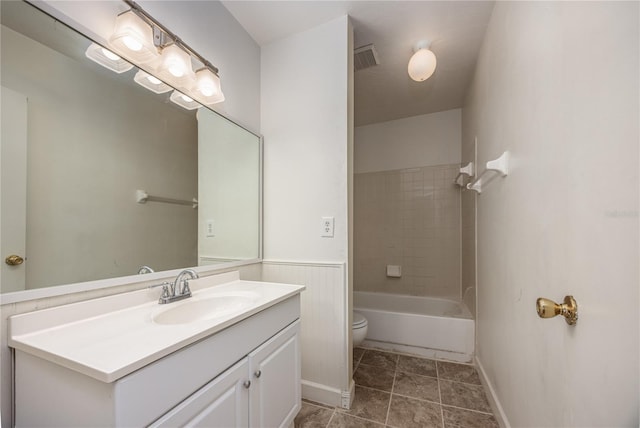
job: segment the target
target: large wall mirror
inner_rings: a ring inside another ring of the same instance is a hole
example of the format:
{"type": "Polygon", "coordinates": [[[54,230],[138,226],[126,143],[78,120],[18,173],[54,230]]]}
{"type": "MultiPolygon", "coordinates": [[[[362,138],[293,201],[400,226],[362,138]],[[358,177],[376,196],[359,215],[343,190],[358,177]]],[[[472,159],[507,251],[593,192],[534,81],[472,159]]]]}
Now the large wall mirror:
{"type": "Polygon", "coordinates": [[[2,87],[1,192],[1,288],[2,293],[134,275],[145,265],[157,272],[187,267],[260,259],[261,238],[261,138],[207,108],[187,110],[169,101],[169,93],[155,94],[133,81],[138,68],[117,74],[89,60],[84,53],[93,42],[24,1],[2,1],[1,6],[1,83],[2,87]],[[25,259],[22,264],[8,265],[11,254],[25,259]]]}

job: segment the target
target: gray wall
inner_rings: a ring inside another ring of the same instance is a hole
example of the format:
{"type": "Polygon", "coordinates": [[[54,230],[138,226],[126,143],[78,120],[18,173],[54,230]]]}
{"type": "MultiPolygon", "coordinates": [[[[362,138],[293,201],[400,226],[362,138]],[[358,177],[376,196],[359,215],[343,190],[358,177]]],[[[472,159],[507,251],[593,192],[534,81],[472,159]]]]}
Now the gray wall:
{"type": "MultiPolygon", "coordinates": [[[[33,288],[135,274],[139,266],[149,263],[156,271],[197,265],[197,212],[189,207],[157,203],[137,204],[135,197],[136,189],[145,189],[149,194],[187,200],[197,196],[197,125],[194,114],[162,102],[159,97],[140,87],[124,85],[113,80],[110,71],[85,65],[2,26],[2,84],[28,97],[27,222],[27,240],[26,287],[33,288]]],[[[127,72],[132,81],[135,70],[127,72]]]]}

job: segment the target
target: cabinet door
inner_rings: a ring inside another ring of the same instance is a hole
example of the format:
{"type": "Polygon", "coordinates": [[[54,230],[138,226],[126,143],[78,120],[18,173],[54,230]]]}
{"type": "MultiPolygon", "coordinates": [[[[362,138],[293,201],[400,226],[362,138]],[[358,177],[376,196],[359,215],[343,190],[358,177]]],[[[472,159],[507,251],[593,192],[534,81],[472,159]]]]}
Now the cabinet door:
{"type": "Polygon", "coordinates": [[[298,335],[300,322],[296,321],[252,352],[249,356],[252,383],[250,390],[250,426],[254,427],[271,428],[289,426],[293,421],[301,406],[301,378],[299,340],[298,335]]]}
{"type": "Polygon", "coordinates": [[[221,428],[236,427],[248,427],[249,401],[249,392],[245,384],[248,380],[249,361],[246,357],[238,363],[220,375],[200,389],[152,424],[151,427],[217,427],[221,428]]]}

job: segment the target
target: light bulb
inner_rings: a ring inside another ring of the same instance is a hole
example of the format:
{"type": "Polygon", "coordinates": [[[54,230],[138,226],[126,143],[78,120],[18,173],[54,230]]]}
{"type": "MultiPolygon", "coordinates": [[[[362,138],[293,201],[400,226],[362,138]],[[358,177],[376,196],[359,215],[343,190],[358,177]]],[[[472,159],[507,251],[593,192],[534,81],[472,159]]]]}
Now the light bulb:
{"type": "Polygon", "coordinates": [[[158,57],[158,52],[153,40],[153,28],[132,10],[130,10],[117,16],[116,19],[113,33],[109,40],[110,46],[116,52],[139,63],[146,63],[158,57]]]}
{"type": "Polygon", "coordinates": [[[171,87],[165,84],[160,80],[154,76],[147,73],[142,70],[139,70],[134,77],[134,81],[149,90],[157,94],[165,93],[171,90],[171,87]]]}
{"type": "Polygon", "coordinates": [[[208,105],[218,103],[224,101],[224,96],[221,89],[219,77],[209,68],[205,67],[196,72],[196,77],[195,84],[191,89],[192,93],[202,94],[203,98],[200,97],[199,100],[208,105]]]}
{"type": "Polygon", "coordinates": [[[101,50],[104,56],[113,61],[117,61],[122,59],[117,55],[110,51],[104,48],[101,48],[101,50]]]}
{"type": "Polygon", "coordinates": [[[161,80],[160,80],[154,76],[150,75],[147,75],[146,77],[148,81],[155,85],[158,85],[162,83],[161,80]]]}
{"type": "Polygon", "coordinates": [[[203,86],[199,88],[201,93],[205,96],[208,97],[212,96],[216,92],[215,90],[216,88],[212,86],[203,86]]]}
{"type": "Polygon", "coordinates": [[[188,96],[174,89],[170,97],[170,101],[181,106],[182,107],[188,110],[193,110],[199,108],[201,105],[188,96]]]}
{"type": "Polygon", "coordinates": [[[141,42],[130,36],[124,36],[122,40],[125,45],[131,50],[137,52],[141,50],[143,46],[141,42]]]}
{"type": "Polygon", "coordinates": [[[193,75],[193,71],[191,69],[191,56],[181,48],[174,44],[173,44],[163,48],[161,55],[161,61],[159,69],[162,77],[164,77],[178,84],[182,83],[181,80],[193,75]]]}
{"type": "Polygon", "coordinates": [[[86,57],[100,65],[117,73],[123,73],[133,68],[133,65],[123,59],[109,50],[95,43],[91,43],[84,53],[86,57]]]}
{"type": "Polygon", "coordinates": [[[171,74],[176,77],[182,77],[185,73],[184,66],[181,64],[173,62],[173,63],[168,66],[168,69],[171,74]]]}

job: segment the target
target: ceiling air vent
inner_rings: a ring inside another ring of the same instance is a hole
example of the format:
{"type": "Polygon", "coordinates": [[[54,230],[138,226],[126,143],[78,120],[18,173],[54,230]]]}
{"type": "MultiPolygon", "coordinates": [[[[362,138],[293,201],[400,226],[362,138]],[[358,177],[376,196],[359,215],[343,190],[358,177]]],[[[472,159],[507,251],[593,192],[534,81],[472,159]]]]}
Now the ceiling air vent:
{"type": "Polygon", "coordinates": [[[373,44],[365,45],[354,50],[354,71],[359,71],[371,67],[375,66],[379,64],[378,55],[373,44]]]}

